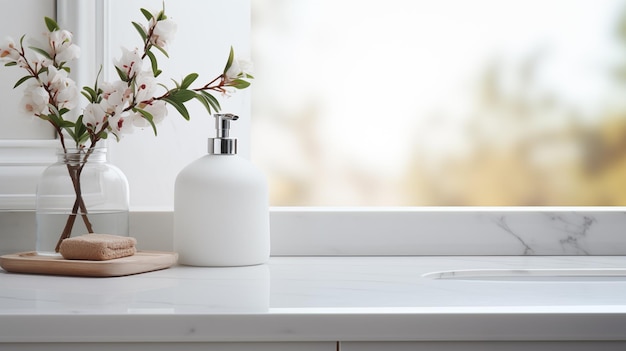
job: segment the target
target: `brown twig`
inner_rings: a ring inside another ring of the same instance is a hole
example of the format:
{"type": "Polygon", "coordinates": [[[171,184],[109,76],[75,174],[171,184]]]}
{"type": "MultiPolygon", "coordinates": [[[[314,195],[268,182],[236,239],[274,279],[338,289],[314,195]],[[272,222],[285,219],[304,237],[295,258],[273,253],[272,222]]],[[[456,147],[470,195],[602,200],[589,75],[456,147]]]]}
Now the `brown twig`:
{"type": "Polygon", "coordinates": [[[64,240],[70,237],[79,209],[81,213],[81,217],[87,229],[88,233],[94,233],[92,225],[88,217],[88,212],[82,196],[81,181],[80,179],[82,171],[87,162],[89,157],[93,151],[94,146],[93,143],[82,159],[79,158],[79,165],[70,165],[67,158],[67,151],[64,151],[66,164],[73,186],[76,197],[71,212],[68,216],[65,226],[55,248],[55,252],[59,252],[61,243],[64,240]]]}

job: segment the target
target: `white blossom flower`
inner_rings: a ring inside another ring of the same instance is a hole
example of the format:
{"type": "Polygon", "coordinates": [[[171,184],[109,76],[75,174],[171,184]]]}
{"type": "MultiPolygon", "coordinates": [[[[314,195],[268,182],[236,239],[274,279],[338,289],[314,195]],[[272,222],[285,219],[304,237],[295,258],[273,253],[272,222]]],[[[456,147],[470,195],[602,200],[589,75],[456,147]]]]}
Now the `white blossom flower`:
{"type": "Polygon", "coordinates": [[[72,33],[66,30],[58,30],[48,33],[48,41],[50,49],[49,55],[54,58],[56,62],[67,62],[75,59],[79,57],[80,53],[80,48],[76,45],[72,43],[72,33]]]}
{"type": "Polygon", "coordinates": [[[137,73],[141,71],[142,65],[142,59],[138,49],[136,48],[132,51],[122,47],[122,57],[114,63],[117,68],[125,73],[128,78],[134,77],[137,73]]]}
{"type": "Polygon", "coordinates": [[[68,77],[67,71],[63,70],[60,70],[53,66],[49,66],[46,72],[42,72],[39,76],[39,80],[45,85],[51,88],[51,89],[55,89],[59,88],[68,77]]]}
{"type": "Polygon", "coordinates": [[[244,77],[252,73],[252,64],[249,60],[239,59],[235,57],[229,69],[225,72],[225,76],[226,84],[228,84],[232,82],[236,79],[244,77]]]}
{"type": "Polygon", "coordinates": [[[20,105],[24,111],[30,114],[37,115],[43,114],[46,110],[48,105],[49,99],[49,95],[45,88],[37,83],[32,83],[27,86],[25,90],[21,100],[20,105]]]}
{"type": "Polygon", "coordinates": [[[153,27],[154,25],[154,29],[150,38],[150,43],[166,50],[168,45],[174,38],[175,34],[177,30],[177,23],[169,19],[165,19],[156,21],[156,16],[153,15],[153,17],[150,22],[150,26],[153,27]]]}
{"type": "Polygon", "coordinates": [[[83,112],[83,122],[86,126],[92,130],[96,130],[106,121],[107,117],[107,113],[105,108],[102,104],[98,103],[89,103],[85,108],[83,112]]]}
{"type": "Polygon", "coordinates": [[[109,117],[109,127],[111,132],[120,140],[124,135],[133,133],[133,127],[132,118],[127,114],[118,114],[109,117]]]}
{"type": "Polygon", "coordinates": [[[74,44],[71,44],[71,45],[65,48],[60,52],[57,52],[56,59],[57,62],[68,62],[79,58],[81,51],[80,52],[80,47],[74,44]]]}
{"type": "Polygon", "coordinates": [[[14,61],[18,61],[20,58],[19,51],[18,51],[12,38],[8,37],[5,43],[1,46],[0,47],[0,59],[14,61]]]}
{"type": "Polygon", "coordinates": [[[47,87],[58,104],[59,109],[63,107],[70,109],[75,107],[78,102],[79,92],[75,82],[69,77],[67,71],[63,70],[59,70],[53,66],[49,66],[46,72],[42,73],[39,77],[41,83],[47,87]]]}
{"type": "Polygon", "coordinates": [[[145,101],[151,99],[155,95],[157,87],[157,81],[151,73],[147,71],[143,71],[138,74],[135,83],[135,91],[136,101],[140,102],[145,101]]]}
{"type": "Polygon", "coordinates": [[[107,106],[106,110],[111,114],[121,113],[121,111],[132,98],[132,89],[129,88],[127,83],[120,80],[113,83],[104,82],[101,87],[103,91],[102,96],[107,106]]]}
{"type": "Polygon", "coordinates": [[[56,99],[59,107],[62,108],[73,109],[78,105],[79,95],[79,90],[75,82],[72,79],[68,78],[63,81],[61,88],[60,86],[57,91],[56,99]]]}
{"type": "MultiPolygon", "coordinates": [[[[158,124],[163,121],[168,112],[167,105],[164,101],[156,100],[149,103],[141,103],[138,107],[146,111],[152,115],[154,125],[158,124]]],[[[145,118],[141,113],[135,113],[132,118],[135,126],[142,128],[146,128],[150,126],[149,122],[145,118]]]]}

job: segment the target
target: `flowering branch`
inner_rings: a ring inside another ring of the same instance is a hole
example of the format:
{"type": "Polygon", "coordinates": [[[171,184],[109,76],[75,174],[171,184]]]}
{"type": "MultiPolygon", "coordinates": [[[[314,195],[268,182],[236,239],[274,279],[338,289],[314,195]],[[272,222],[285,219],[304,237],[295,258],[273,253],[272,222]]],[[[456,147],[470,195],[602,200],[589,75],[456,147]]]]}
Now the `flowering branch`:
{"type": "MultiPolygon", "coordinates": [[[[161,10],[154,13],[142,8],[141,12],[147,21],[147,27],[136,22],[131,23],[142,39],[141,50],[137,48],[130,50],[122,47],[122,57],[113,63],[120,80],[112,82],[98,82],[102,69],[98,72],[94,86],[84,86],[80,93],[89,101],[75,121],[67,118],[68,112],[77,107],[79,92],[75,82],[69,76],[70,70],[68,63],[79,58],[80,48],[72,42],[72,33],[62,29],[52,18],[44,17],[47,30],[45,43],[36,43],[28,47],[28,52],[24,46],[25,35],[21,37],[17,45],[10,37],[6,44],[0,47],[0,59],[6,62],[4,66],[18,66],[28,73],[16,82],[14,88],[28,82],[20,105],[26,112],[50,123],[58,134],[63,151],[67,154],[65,138],[69,136],[79,150],[85,150],[85,162],[98,143],[112,133],[119,142],[124,134],[131,133],[135,127],[151,127],[157,136],[156,125],[167,116],[167,105],[173,106],[186,120],[190,119],[186,103],[193,99],[199,101],[209,113],[219,112],[221,108],[218,100],[212,93],[228,94],[230,89],[246,89],[253,77],[249,72],[250,64],[235,57],[232,46],[223,73],[198,88],[190,87],[198,78],[198,73],[190,73],[171,89],[155,80],[162,72],[159,68],[154,49],[169,57],[166,50],[176,31],[178,25],[167,17],[163,6],[161,10]],[[150,63],[150,70],[142,70],[146,57],[150,63]],[[165,92],[158,94],[157,87],[165,88],[165,92]]],[[[69,235],[79,208],[88,231],[93,232],[87,216],[87,209],[81,194],[80,177],[84,164],[67,167],[76,193],[75,202],[58,244],[69,235]]]]}

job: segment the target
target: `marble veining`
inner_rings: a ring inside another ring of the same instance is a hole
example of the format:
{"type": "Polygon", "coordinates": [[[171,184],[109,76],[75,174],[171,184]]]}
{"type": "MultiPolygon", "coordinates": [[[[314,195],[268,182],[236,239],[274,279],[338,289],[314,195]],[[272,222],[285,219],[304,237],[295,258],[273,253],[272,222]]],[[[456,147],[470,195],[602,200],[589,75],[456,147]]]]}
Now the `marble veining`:
{"type": "MultiPolygon", "coordinates": [[[[592,215],[581,213],[548,213],[539,213],[538,217],[544,217],[548,219],[545,229],[538,232],[525,231],[512,229],[507,222],[510,216],[505,215],[501,215],[494,219],[494,223],[503,230],[503,235],[511,235],[519,244],[522,250],[519,255],[534,255],[543,250],[532,243],[537,235],[545,235],[548,239],[558,243],[563,254],[574,255],[591,255],[583,240],[587,239],[592,230],[594,223],[597,223],[597,219],[592,215]]],[[[544,222],[542,218],[538,218],[540,222],[544,222]]]]}
{"type": "Polygon", "coordinates": [[[382,211],[306,211],[290,217],[291,212],[273,213],[272,232],[272,253],[280,255],[530,255],[626,255],[626,213],[620,208],[432,208],[382,211]]]}
{"type": "MultiPolygon", "coordinates": [[[[490,218],[489,224],[483,225],[483,232],[488,232],[495,229],[493,235],[511,239],[502,246],[510,248],[502,251],[512,251],[518,255],[586,255],[609,254],[626,254],[626,243],[623,238],[622,228],[626,228],[626,212],[587,212],[573,211],[547,212],[537,211],[535,212],[501,212],[482,214],[477,214],[477,218],[486,217],[490,218]]],[[[472,228],[477,228],[480,224],[476,223],[472,228]]]]}
{"type": "Polygon", "coordinates": [[[510,235],[516,239],[520,244],[523,248],[523,252],[519,253],[522,255],[530,255],[534,254],[533,248],[526,243],[524,238],[518,234],[515,233],[508,225],[506,221],[507,217],[505,216],[501,216],[494,220],[494,223],[506,233],[510,235]]]}

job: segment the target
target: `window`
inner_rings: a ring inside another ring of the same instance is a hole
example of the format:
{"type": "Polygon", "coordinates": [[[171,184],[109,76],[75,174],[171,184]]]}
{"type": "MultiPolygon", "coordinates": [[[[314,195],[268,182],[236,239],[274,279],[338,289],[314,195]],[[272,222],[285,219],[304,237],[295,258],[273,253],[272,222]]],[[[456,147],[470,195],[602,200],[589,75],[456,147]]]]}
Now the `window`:
{"type": "Polygon", "coordinates": [[[257,75],[253,97],[253,160],[262,166],[271,179],[272,204],[282,206],[417,206],[622,205],[626,204],[626,186],[623,180],[626,169],[626,117],[624,70],[626,66],[626,1],[618,0],[591,2],[584,0],[533,1],[463,0],[339,0],[252,0],[253,52],[257,75]]]}

